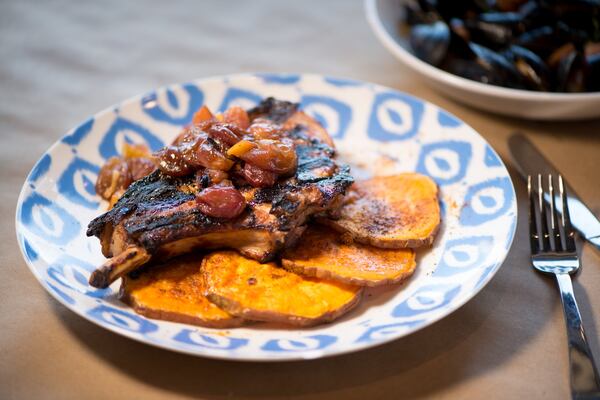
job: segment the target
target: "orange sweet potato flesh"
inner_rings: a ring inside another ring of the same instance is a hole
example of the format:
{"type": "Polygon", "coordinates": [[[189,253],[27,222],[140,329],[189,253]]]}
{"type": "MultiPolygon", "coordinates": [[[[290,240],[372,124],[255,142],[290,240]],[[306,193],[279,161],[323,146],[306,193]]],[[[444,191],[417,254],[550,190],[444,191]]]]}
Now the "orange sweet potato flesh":
{"type": "Polygon", "coordinates": [[[121,300],[132,306],[136,312],[150,318],[165,320],[214,328],[229,328],[241,325],[244,321],[224,311],[212,303],[203,295],[204,291],[203,280],[201,276],[201,261],[198,257],[188,256],[189,257],[175,259],[165,264],[154,266],[141,274],[137,279],[127,277],[123,279],[120,294],[121,300]]]}
{"type": "Polygon", "coordinates": [[[325,226],[311,226],[305,232],[296,247],[288,250],[283,254],[282,263],[283,267],[299,274],[364,286],[376,286],[400,282],[412,275],[416,267],[415,252],[411,249],[383,249],[354,242],[346,243],[340,234],[325,226]]]}
{"type": "Polygon", "coordinates": [[[391,176],[379,177],[357,182],[352,186],[340,211],[340,218],[336,220],[330,219],[320,219],[320,221],[352,237],[353,240],[381,248],[413,248],[432,244],[440,224],[440,211],[437,186],[431,178],[417,173],[405,173],[391,176]]]}
{"type": "Polygon", "coordinates": [[[309,326],[334,320],[351,309],[359,302],[362,292],[362,287],[323,280],[318,278],[306,278],[278,267],[274,262],[262,264],[254,260],[248,259],[232,251],[223,251],[210,254],[203,261],[202,272],[205,279],[206,295],[210,300],[231,314],[251,320],[281,322],[298,326],[309,326]]]}

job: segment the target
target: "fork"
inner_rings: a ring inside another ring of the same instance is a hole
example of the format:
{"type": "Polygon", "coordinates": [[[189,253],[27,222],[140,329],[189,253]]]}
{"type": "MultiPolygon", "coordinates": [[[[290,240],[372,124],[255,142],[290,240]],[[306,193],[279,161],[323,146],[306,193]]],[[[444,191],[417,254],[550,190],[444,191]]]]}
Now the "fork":
{"type": "Polygon", "coordinates": [[[548,175],[548,196],[544,195],[542,174],[537,174],[537,189],[532,186],[532,177],[528,176],[529,214],[530,244],[532,254],[531,258],[533,266],[536,270],[548,274],[553,274],[556,278],[560,291],[567,331],[569,354],[571,395],[573,399],[600,399],[600,377],[585,335],[580,313],[576,302],[570,274],[577,272],[580,267],[580,262],[578,257],[566,199],[566,192],[562,177],[558,176],[558,190],[563,212],[559,214],[556,209],[554,182],[552,175],[548,175]],[[547,206],[545,199],[549,202],[549,211],[547,206]]]}

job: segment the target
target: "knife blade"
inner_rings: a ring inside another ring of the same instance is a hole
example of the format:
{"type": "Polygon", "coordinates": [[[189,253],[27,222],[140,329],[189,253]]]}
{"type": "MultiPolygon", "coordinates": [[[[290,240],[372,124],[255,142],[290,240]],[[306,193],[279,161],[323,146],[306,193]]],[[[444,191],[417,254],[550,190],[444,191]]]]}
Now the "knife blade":
{"type": "MultiPolygon", "coordinates": [[[[539,151],[525,136],[519,133],[515,133],[509,139],[508,143],[510,152],[517,168],[522,177],[526,179],[528,175],[534,176],[538,174],[548,175],[549,174],[557,175],[561,174],[539,151]]],[[[563,176],[567,193],[567,202],[572,224],[582,235],[586,239],[597,248],[600,249],[600,222],[597,218],[577,195],[571,186],[566,181],[563,176]]],[[[559,201],[556,204],[559,212],[562,212],[562,205],[559,201]]]]}

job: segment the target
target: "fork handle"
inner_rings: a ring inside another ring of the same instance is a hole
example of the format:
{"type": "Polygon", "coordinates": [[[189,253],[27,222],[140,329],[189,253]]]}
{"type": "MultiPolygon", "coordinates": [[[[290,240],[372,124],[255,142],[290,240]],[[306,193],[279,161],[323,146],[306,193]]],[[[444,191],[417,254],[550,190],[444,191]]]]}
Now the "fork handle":
{"type": "Polygon", "coordinates": [[[587,341],[579,310],[576,301],[571,279],[569,273],[558,273],[556,277],[560,291],[567,331],[569,350],[571,394],[573,399],[596,399],[600,398],[600,375],[594,361],[593,356],[587,341]]]}

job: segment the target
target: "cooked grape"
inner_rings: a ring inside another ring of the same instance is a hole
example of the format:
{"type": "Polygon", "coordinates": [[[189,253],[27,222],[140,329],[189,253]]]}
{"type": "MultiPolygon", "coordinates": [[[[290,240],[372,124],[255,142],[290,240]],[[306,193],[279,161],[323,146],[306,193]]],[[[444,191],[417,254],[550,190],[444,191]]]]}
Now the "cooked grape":
{"type": "Polygon", "coordinates": [[[194,126],[193,126],[183,130],[175,139],[172,143],[173,146],[178,146],[182,144],[191,142],[195,140],[197,138],[200,131],[194,126]]]}
{"type": "Polygon", "coordinates": [[[229,124],[216,123],[212,125],[206,129],[206,133],[211,137],[218,140],[227,145],[231,146],[235,144],[241,140],[243,133],[233,125],[229,124]]]}
{"type": "Polygon", "coordinates": [[[245,200],[241,193],[232,186],[217,185],[204,189],[197,195],[196,200],[201,212],[212,217],[232,219],[238,216],[244,211],[246,204],[245,200]]]}
{"type": "Polygon", "coordinates": [[[262,118],[256,118],[248,128],[248,132],[254,137],[258,139],[267,139],[276,138],[280,137],[281,133],[281,127],[266,119],[262,118]]]}
{"type": "Polygon", "coordinates": [[[217,144],[212,139],[205,139],[198,142],[194,149],[193,155],[195,164],[207,168],[225,171],[229,170],[233,166],[234,162],[226,157],[217,147],[217,144]]]}
{"type": "Polygon", "coordinates": [[[164,173],[170,176],[178,177],[187,175],[193,172],[193,168],[184,158],[180,148],[175,146],[167,146],[153,154],[158,159],[158,168],[164,173]]]}
{"type": "Polygon", "coordinates": [[[132,183],[132,175],[126,161],[118,157],[111,157],[103,166],[100,171],[95,186],[96,193],[108,201],[115,192],[126,189],[132,183]]]}
{"type": "Polygon", "coordinates": [[[295,170],[297,162],[297,158],[293,143],[284,139],[280,141],[268,139],[260,139],[252,143],[256,144],[246,152],[238,156],[243,160],[258,167],[258,168],[280,174],[286,174],[295,170]]]}
{"type": "Polygon", "coordinates": [[[181,177],[195,173],[198,186],[204,189],[215,185],[224,186],[230,183],[230,176],[243,185],[244,181],[255,187],[269,187],[274,185],[280,175],[288,176],[295,171],[297,160],[293,140],[282,136],[284,131],[280,125],[263,118],[255,118],[251,125],[248,113],[240,107],[231,107],[222,114],[213,115],[207,107],[203,106],[194,116],[192,124],[183,129],[170,146],[164,148],[149,156],[147,147],[127,145],[124,149],[124,158],[111,159],[103,168],[98,179],[97,188],[99,194],[108,199],[118,191],[126,189],[131,182],[145,177],[157,168],[165,174],[175,177],[181,177]]]}
{"type": "Polygon", "coordinates": [[[248,183],[254,187],[270,187],[274,184],[277,179],[277,174],[272,172],[261,169],[251,164],[247,163],[243,167],[242,173],[244,178],[248,183]]]}
{"type": "Polygon", "coordinates": [[[132,180],[135,181],[140,179],[150,174],[156,169],[156,165],[149,158],[141,157],[136,157],[132,158],[128,158],[126,161],[131,174],[132,180]]]}
{"type": "Polygon", "coordinates": [[[235,125],[241,129],[247,129],[250,124],[248,115],[246,111],[242,108],[238,106],[233,106],[224,112],[223,117],[224,122],[230,123],[235,125]]]}

